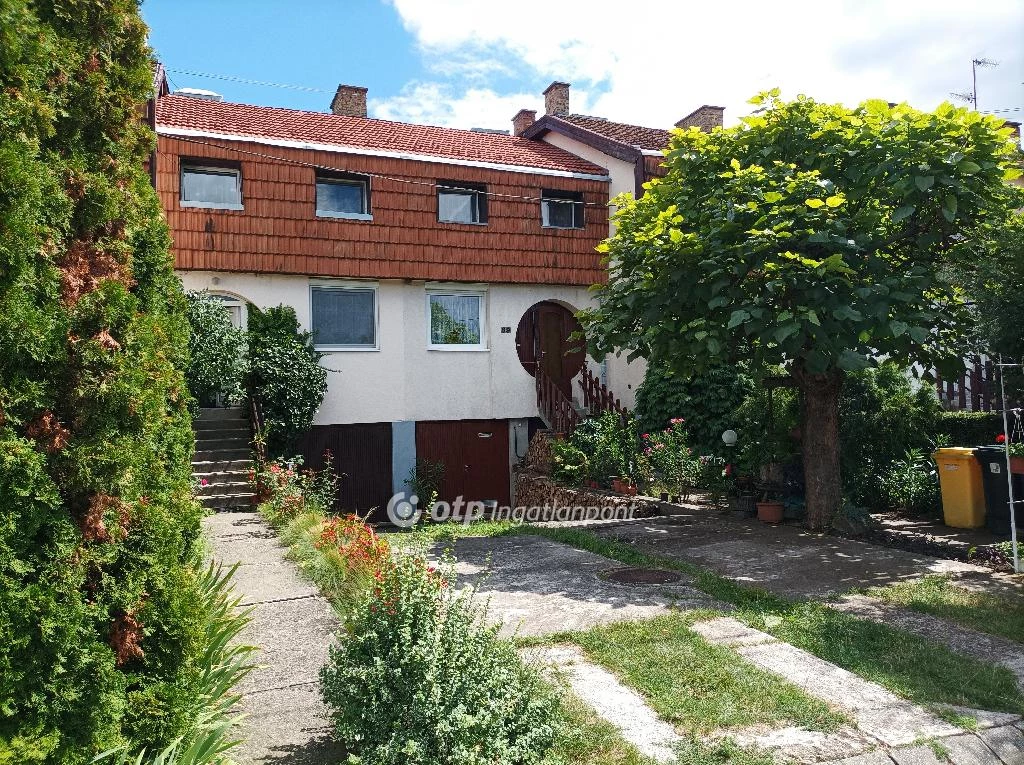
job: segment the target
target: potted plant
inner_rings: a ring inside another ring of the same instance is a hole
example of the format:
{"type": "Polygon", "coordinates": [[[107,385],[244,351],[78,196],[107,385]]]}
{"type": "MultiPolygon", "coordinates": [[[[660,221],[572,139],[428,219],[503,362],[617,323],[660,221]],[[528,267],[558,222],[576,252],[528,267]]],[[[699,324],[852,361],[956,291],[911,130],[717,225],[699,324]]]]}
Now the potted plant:
{"type": "MultiPolygon", "coordinates": [[[[1024,443],[1019,442],[1011,442],[1008,447],[1008,451],[1010,456],[1010,471],[1015,474],[1024,474],[1024,443]]],[[[996,437],[997,444],[1005,446],[1006,442],[1006,437],[1003,433],[996,437]]]]}
{"type": "Polygon", "coordinates": [[[762,493],[761,500],[756,503],[757,517],[761,522],[772,524],[780,523],[784,520],[785,510],[785,505],[781,498],[781,491],[775,484],[764,484],[762,488],[762,493]]]}

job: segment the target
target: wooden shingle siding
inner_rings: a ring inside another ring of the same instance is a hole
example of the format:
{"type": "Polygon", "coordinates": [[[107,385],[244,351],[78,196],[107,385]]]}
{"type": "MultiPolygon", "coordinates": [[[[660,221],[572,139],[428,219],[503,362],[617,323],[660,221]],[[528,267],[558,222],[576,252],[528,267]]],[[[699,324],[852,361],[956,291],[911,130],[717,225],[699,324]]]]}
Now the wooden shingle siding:
{"type": "Polygon", "coordinates": [[[233,271],[359,278],[401,278],[452,281],[588,285],[606,279],[595,247],[606,235],[608,227],[608,184],[604,181],[471,167],[451,164],[296,149],[238,141],[200,139],[214,146],[169,136],[159,136],[156,184],[171,229],[176,267],[185,270],[233,271]],[[180,207],[180,160],[231,160],[241,165],[244,211],[180,207]],[[371,222],[315,217],[315,171],[311,165],[371,175],[371,222]],[[489,193],[487,225],[438,223],[435,182],[442,179],[485,184],[489,193]],[[581,192],[586,203],[586,228],[567,230],[542,228],[539,197],[543,188],[581,192]],[[283,158],[285,162],[244,154],[237,150],[283,158]]]}

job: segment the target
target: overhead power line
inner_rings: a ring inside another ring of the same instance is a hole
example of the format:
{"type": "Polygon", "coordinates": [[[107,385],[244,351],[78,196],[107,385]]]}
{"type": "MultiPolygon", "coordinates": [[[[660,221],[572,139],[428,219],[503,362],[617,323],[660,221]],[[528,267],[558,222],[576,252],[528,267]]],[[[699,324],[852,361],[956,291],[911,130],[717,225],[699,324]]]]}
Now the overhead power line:
{"type": "Polygon", "coordinates": [[[166,71],[178,74],[215,79],[246,84],[295,90],[307,92],[326,93],[331,93],[331,91],[319,88],[301,85],[289,84],[258,80],[228,75],[173,68],[166,68],[166,71]]]}

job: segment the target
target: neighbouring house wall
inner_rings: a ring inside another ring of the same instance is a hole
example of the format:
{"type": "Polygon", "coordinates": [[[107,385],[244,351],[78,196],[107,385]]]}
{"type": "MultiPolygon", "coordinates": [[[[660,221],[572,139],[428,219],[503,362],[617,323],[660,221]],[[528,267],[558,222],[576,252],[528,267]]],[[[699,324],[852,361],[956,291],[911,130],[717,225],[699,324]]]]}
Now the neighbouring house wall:
{"type": "MultiPolygon", "coordinates": [[[[609,200],[623,193],[634,194],[636,186],[635,169],[634,164],[608,155],[588,145],[553,131],[548,131],[543,136],[543,140],[608,169],[611,180],[609,186],[609,200]]],[[[612,225],[609,232],[614,233],[614,226],[612,225]]]]}
{"type": "MultiPolygon", "coordinates": [[[[611,180],[610,193],[612,198],[621,193],[635,194],[635,171],[633,163],[615,158],[583,143],[553,131],[547,131],[543,137],[544,141],[551,143],[599,165],[608,168],[611,180]]],[[[625,352],[618,355],[609,355],[606,360],[605,371],[606,385],[627,409],[634,410],[636,402],[636,392],[646,375],[647,363],[643,358],[628,363],[625,352]]],[[[650,162],[653,168],[661,159],[645,157],[645,162],[650,162]]],[[[609,222],[609,235],[614,235],[615,231],[614,223],[609,222]]]]}
{"type": "MultiPolygon", "coordinates": [[[[487,350],[461,351],[427,350],[426,282],[384,280],[377,282],[378,350],[327,352],[321,364],[328,369],[328,390],[315,424],[338,424],[438,420],[531,418],[538,415],[534,378],[521,366],[515,345],[516,327],[530,306],[545,300],[558,301],[574,311],[593,303],[584,287],[504,284],[486,285],[486,322],[487,350]]],[[[301,326],[310,328],[310,277],[198,271],[178,272],[186,289],[215,291],[235,295],[263,308],[284,304],[294,308],[301,326]]]]}
{"type": "Polygon", "coordinates": [[[595,246],[607,236],[608,181],[547,174],[454,165],[435,162],[273,146],[243,141],[208,140],[205,144],[161,134],[158,138],[156,185],[174,240],[172,248],[177,269],[358,278],[409,278],[475,282],[589,285],[606,279],[595,246]],[[180,167],[182,157],[197,162],[230,163],[241,166],[243,211],[182,206],[180,202],[180,167]],[[375,175],[370,179],[370,220],[348,220],[315,215],[315,167],[375,175]],[[485,184],[489,193],[486,225],[438,222],[437,181],[485,184]],[[587,203],[585,227],[579,230],[542,227],[540,197],[543,189],[579,192],[587,203]]]}

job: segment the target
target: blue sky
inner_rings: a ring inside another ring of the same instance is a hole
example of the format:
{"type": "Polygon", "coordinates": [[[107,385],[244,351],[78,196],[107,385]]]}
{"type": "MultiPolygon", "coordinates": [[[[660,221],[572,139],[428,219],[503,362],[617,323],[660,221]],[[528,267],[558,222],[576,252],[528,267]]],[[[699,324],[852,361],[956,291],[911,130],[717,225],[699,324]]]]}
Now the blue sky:
{"type": "Polygon", "coordinates": [[[972,57],[987,57],[1001,64],[978,74],[980,109],[1016,109],[1001,116],[1024,119],[1024,81],[1024,4],[1017,0],[986,0],[975,4],[954,0],[787,0],[781,3],[746,0],[712,4],[683,0],[562,0],[556,4],[530,5],[460,0],[206,0],[143,0],[143,14],[151,28],[151,43],[170,72],[173,86],[215,89],[229,100],[325,111],[338,83],[368,86],[370,116],[430,124],[508,128],[512,115],[522,107],[543,110],[542,89],[555,78],[572,82],[571,110],[640,124],[667,127],[700,104],[725,105],[727,124],[748,111],[746,100],[757,91],[779,86],[787,97],[803,92],[819,99],[852,103],[875,97],[932,108],[954,91],[970,89],[972,57]],[[184,74],[187,70],[317,88],[320,93],[260,86],[184,74]]]}

